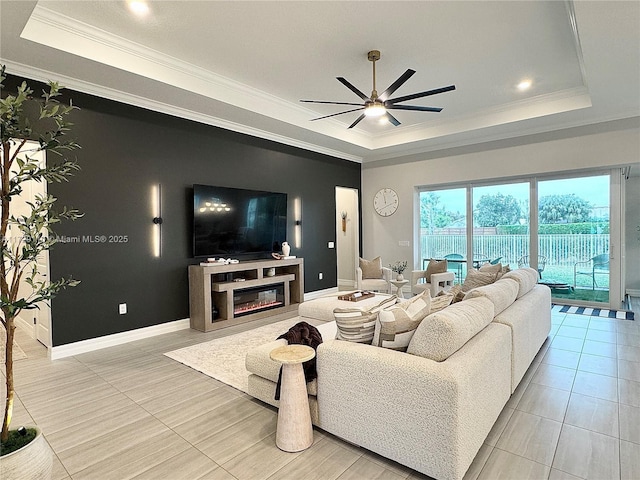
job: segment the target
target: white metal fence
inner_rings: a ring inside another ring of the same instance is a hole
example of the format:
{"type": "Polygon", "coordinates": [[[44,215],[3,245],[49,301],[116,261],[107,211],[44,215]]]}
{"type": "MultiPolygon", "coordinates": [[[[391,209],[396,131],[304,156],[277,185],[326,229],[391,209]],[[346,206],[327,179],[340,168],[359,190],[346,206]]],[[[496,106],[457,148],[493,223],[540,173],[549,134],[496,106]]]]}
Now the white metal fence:
{"type": "MultiPolygon", "coordinates": [[[[554,266],[572,267],[576,262],[590,259],[596,255],[609,252],[609,234],[547,234],[538,236],[539,246],[539,255],[546,257],[547,265],[554,266]]],[[[501,263],[516,264],[519,258],[530,253],[529,235],[473,235],[474,258],[482,258],[495,259],[501,257],[501,263]]],[[[420,243],[421,253],[421,259],[441,258],[448,254],[458,253],[466,256],[466,235],[446,234],[422,234],[420,243]]]]}

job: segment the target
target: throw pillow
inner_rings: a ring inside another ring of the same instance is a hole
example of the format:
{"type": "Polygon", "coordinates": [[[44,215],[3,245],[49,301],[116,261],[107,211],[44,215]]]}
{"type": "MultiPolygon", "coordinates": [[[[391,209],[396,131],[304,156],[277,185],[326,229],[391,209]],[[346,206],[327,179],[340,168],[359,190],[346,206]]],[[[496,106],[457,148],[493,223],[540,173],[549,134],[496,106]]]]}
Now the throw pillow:
{"type": "Polygon", "coordinates": [[[481,265],[479,269],[479,271],[498,274],[502,271],[502,264],[500,263],[494,264],[486,263],[482,265],[481,265]]]}
{"type": "Polygon", "coordinates": [[[500,263],[494,265],[487,263],[481,266],[478,270],[485,272],[493,272],[497,274],[497,279],[500,279],[503,275],[511,270],[508,264],[504,265],[500,263]]]}
{"type": "Polygon", "coordinates": [[[462,291],[467,292],[471,289],[490,284],[497,280],[497,273],[491,272],[485,272],[478,270],[473,269],[469,269],[467,276],[462,286],[462,291]]]}
{"type": "Polygon", "coordinates": [[[425,276],[425,280],[427,283],[431,283],[431,275],[437,273],[445,273],[447,270],[447,259],[443,260],[437,261],[439,260],[430,259],[426,271],[425,276]]]}
{"type": "Polygon", "coordinates": [[[408,300],[380,311],[375,324],[375,330],[372,344],[376,346],[402,351],[406,351],[412,336],[422,320],[430,313],[430,307],[431,301],[428,290],[408,300]]]}
{"type": "Polygon", "coordinates": [[[465,293],[462,289],[462,285],[458,284],[455,284],[447,293],[453,295],[453,298],[451,303],[455,303],[459,302],[463,300],[466,292],[465,293]]]}
{"type": "Polygon", "coordinates": [[[359,265],[362,271],[362,279],[379,279],[383,277],[382,270],[382,266],[381,257],[377,257],[372,260],[367,260],[359,257],[359,265]]]}
{"type": "Polygon", "coordinates": [[[440,292],[436,297],[431,299],[431,302],[429,314],[436,312],[445,308],[452,303],[454,299],[454,295],[450,292],[440,292]]]}
{"type": "Polygon", "coordinates": [[[383,300],[378,304],[368,309],[355,308],[335,308],[333,312],[336,323],[337,329],[336,339],[360,343],[372,344],[376,322],[380,310],[388,306],[395,304],[397,299],[395,294],[383,300]]]}

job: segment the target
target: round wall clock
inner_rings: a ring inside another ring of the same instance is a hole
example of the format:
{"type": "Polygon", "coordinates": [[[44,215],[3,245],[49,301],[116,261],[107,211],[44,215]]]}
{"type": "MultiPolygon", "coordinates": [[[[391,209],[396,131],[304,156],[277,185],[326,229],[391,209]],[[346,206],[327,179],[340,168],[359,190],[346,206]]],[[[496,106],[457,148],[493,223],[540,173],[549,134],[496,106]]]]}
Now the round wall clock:
{"type": "Polygon", "coordinates": [[[389,188],[383,188],[376,193],[374,197],[374,208],[376,212],[380,215],[384,217],[389,216],[396,212],[399,202],[397,193],[393,189],[389,188]]]}

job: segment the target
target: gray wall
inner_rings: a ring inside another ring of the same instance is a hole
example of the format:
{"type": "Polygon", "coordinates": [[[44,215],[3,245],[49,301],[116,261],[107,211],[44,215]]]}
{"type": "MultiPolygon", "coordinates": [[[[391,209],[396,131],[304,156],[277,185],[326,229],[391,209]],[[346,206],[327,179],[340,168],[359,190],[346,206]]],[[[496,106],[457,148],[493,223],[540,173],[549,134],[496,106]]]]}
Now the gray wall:
{"type": "MultiPolygon", "coordinates": [[[[73,275],[82,282],[79,286],[62,292],[52,303],[53,346],[57,346],[189,317],[187,266],[197,261],[192,257],[192,184],[202,184],[285,192],[289,199],[288,239],[292,239],[294,230],[293,201],[297,196],[302,200],[302,246],[291,253],[305,259],[305,291],[337,287],[336,250],[327,248],[327,243],[335,240],[335,185],[360,189],[361,175],[360,164],[326,156],[75,92],[68,93],[80,110],[73,113],[73,135],[83,148],[76,153],[82,169],[69,183],[49,185],[49,192],[59,199],[59,204],[76,207],[85,213],[85,217],[77,222],[64,222],[55,232],[63,236],[128,236],[127,243],[58,243],[50,253],[51,278],[73,275]],[[162,258],[153,258],[151,188],[158,183],[162,185],[162,258]],[[128,314],[118,315],[118,304],[127,302],[128,314]],[[324,280],[318,280],[318,272],[323,272],[324,280]]],[[[10,77],[6,91],[11,92],[17,79],[10,77]]],[[[39,92],[43,87],[29,80],[34,91],[39,92]]]]}

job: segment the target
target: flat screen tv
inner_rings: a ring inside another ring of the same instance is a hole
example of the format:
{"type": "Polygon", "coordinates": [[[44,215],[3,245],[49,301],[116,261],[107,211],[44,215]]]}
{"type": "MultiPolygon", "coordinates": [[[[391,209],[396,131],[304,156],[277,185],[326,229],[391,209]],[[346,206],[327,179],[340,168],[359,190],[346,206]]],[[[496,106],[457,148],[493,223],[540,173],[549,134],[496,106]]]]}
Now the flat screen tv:
{"type": "Polygon", "coordinates": [[[272,252],[280,252],[282,242],[286,240],[287,226],[287,193],[281,193],[250,190],[215,186],[193,185],[194,208],[193,239],[194,257],[207,257],[243,259],[251,259],[270,258],[272,252]]]}

